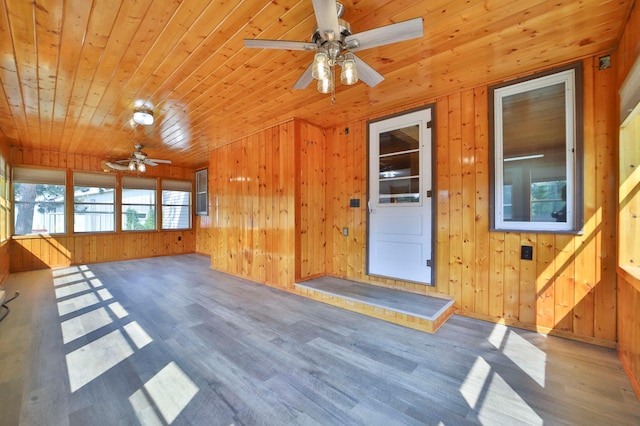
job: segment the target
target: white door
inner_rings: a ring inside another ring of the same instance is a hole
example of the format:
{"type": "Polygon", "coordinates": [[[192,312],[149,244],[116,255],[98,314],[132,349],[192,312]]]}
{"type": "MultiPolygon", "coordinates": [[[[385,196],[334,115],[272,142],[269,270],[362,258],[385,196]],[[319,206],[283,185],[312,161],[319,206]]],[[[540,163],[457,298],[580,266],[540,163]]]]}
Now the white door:
{"type": "Polygon", "coordinates": [[[422,283],[431,284],[432,202],[431,192],[432,180],[432,144],[431,109],[426,109],[371,123],[369,127],[369,157],[368,274],[422,283]]]}

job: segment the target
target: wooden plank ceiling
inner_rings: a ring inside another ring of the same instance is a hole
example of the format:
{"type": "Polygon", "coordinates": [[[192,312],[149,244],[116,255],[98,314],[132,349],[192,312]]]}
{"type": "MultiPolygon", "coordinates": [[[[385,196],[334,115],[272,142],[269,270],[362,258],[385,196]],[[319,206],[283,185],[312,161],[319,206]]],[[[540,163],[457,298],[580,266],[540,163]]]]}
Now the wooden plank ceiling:
{"type": "Polygon", "coordinates": [[[243,38],[279,39],[307,41],[316,26],[311,0],[248,1],[204,0],[4,0],[0,9],[0,42],[1,66],[0,127],[2,135],[11,146],[100,156],[109,159],[127,158],[135,143],[143,143],[150,157],[170,159],[180,166],[197,167],[206,164],[208,150],[270,125],[296,116],[326,128],[472,86],[538,70],[577,58],[614,50],[633,0],[544,1],[540,0],[344,0],[345,18],[354,33],[420,16],[424,18],[424,38],[361,51],[357,54],[387,79],[373,89],[361,82],[349,87],[337,84],[337,103],[331,106],[330,97],[316,92],[314,85],[293,92],[292,87],[313,58],[312,52],[249,49],[243,46],[243,38]],[[157,123],[148,127],[130,124],[136,100],[153,103],[157,123]]]}

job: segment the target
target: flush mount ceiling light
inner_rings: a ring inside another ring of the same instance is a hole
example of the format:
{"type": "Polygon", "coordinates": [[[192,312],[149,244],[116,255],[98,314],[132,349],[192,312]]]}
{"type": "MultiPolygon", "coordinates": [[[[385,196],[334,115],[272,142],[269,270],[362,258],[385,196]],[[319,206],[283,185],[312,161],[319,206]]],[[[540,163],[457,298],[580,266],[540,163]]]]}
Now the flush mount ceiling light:
{"type": "Polygon", "coordinates": [[[133,121],[138,124],[148,126],[154,124],[154,118],[152,109],[144,105],[135,110],[133,116],[133,121]]]}
{"type": "Polygon", "coordinates": [[[372,88],[383,81],[384,77],[362,60],[352,53],[358,51],[416,38],[423,36],[423,21],[420,17],[358,33],[352,35],[349,22],[342,19],[344,6],[334,0],[312,0],[317,26],[309,42],[302,42],[282,40],[268,40],[244,39],[244,47],[289,50],[315,51],[313,62],[294,85],[292,89],[304,89],[315,79],[317,83],[317,90],[321,93],[332,95],[331,102],[335,103],[335,66],[339,65],[342,69],[339,81],[344,85],[352,85],[361,80],[372,88]]]}

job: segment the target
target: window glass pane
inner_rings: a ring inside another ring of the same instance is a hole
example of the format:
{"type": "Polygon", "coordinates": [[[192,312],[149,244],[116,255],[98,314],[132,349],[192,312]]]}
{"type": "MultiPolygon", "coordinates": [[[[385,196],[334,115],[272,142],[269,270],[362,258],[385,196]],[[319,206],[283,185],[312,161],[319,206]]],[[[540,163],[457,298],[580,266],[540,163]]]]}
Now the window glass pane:
{"type": "Polygon", "coordinates": [[[23,235],[45,233],[53,234],[65,232],[65,185],[57,185],[26,183],[15,182],[13,186],[14,190],[14,231],[16,235],[23,235]]]}
{"type": "Polygon", "coordinates": [[[403,128],[379,133],[379,203],[383,204],[394,203],[420,203],[420,163],[419,128],[416,124],[403,128]]]}
{"type": "Polygon", "coordinates": [[[105,188],[74,186],[74,232],[78,233],[85,232],[111,232],[115,231],[115,192],[114,188],[105,188]]]}
{"type": "Polygon", "coordinates": [[[382,132],[379,137],[380,139],[380,149],[379,154],[382,155],[393,153],[419,149],[419,127],[416,125],[404,128],[396,129],[386,132],[382,132]]]}
{"type": "Polygon", "coordinates": [[[196,215],[207,216],[208,214],[208,187],[207,189],[208,169],[198,170],[195,174],[196,182],[196,215]]]}
{"type": "Polygon", "coordinates": [[[189,229],[191,226],[191,192],[164,190],[162,192],[162,229],[189,229]]]}
{"type": "Polygon", "coordinates": [[[155,203],[156,191],[149,189],[122,189],[122,228],[124,231],[145,230],[156,230],[156,212],[155,203]]]}

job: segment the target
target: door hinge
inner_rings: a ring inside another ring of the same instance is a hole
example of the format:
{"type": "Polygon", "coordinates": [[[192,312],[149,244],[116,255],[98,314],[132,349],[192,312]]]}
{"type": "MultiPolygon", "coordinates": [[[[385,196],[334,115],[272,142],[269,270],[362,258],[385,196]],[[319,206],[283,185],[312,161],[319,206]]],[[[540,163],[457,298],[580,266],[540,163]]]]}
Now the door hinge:
{"type": "Polygon", "coordinates": [[[432,128],[433,123],[432,119],[430,122],[429,120],[426,124],[426,126],[428,129],[432,128]]]}
{"type": "Polygon", "coordinates": [[[432,190],[427,190],[427,197],[432,197],[432,190]]]}
{"type": "Polygon", "coordinates": [[[432,261],[431,259],[427,259],[426,262],[426,266],[428,267],[432,267],[432,261]]]}

